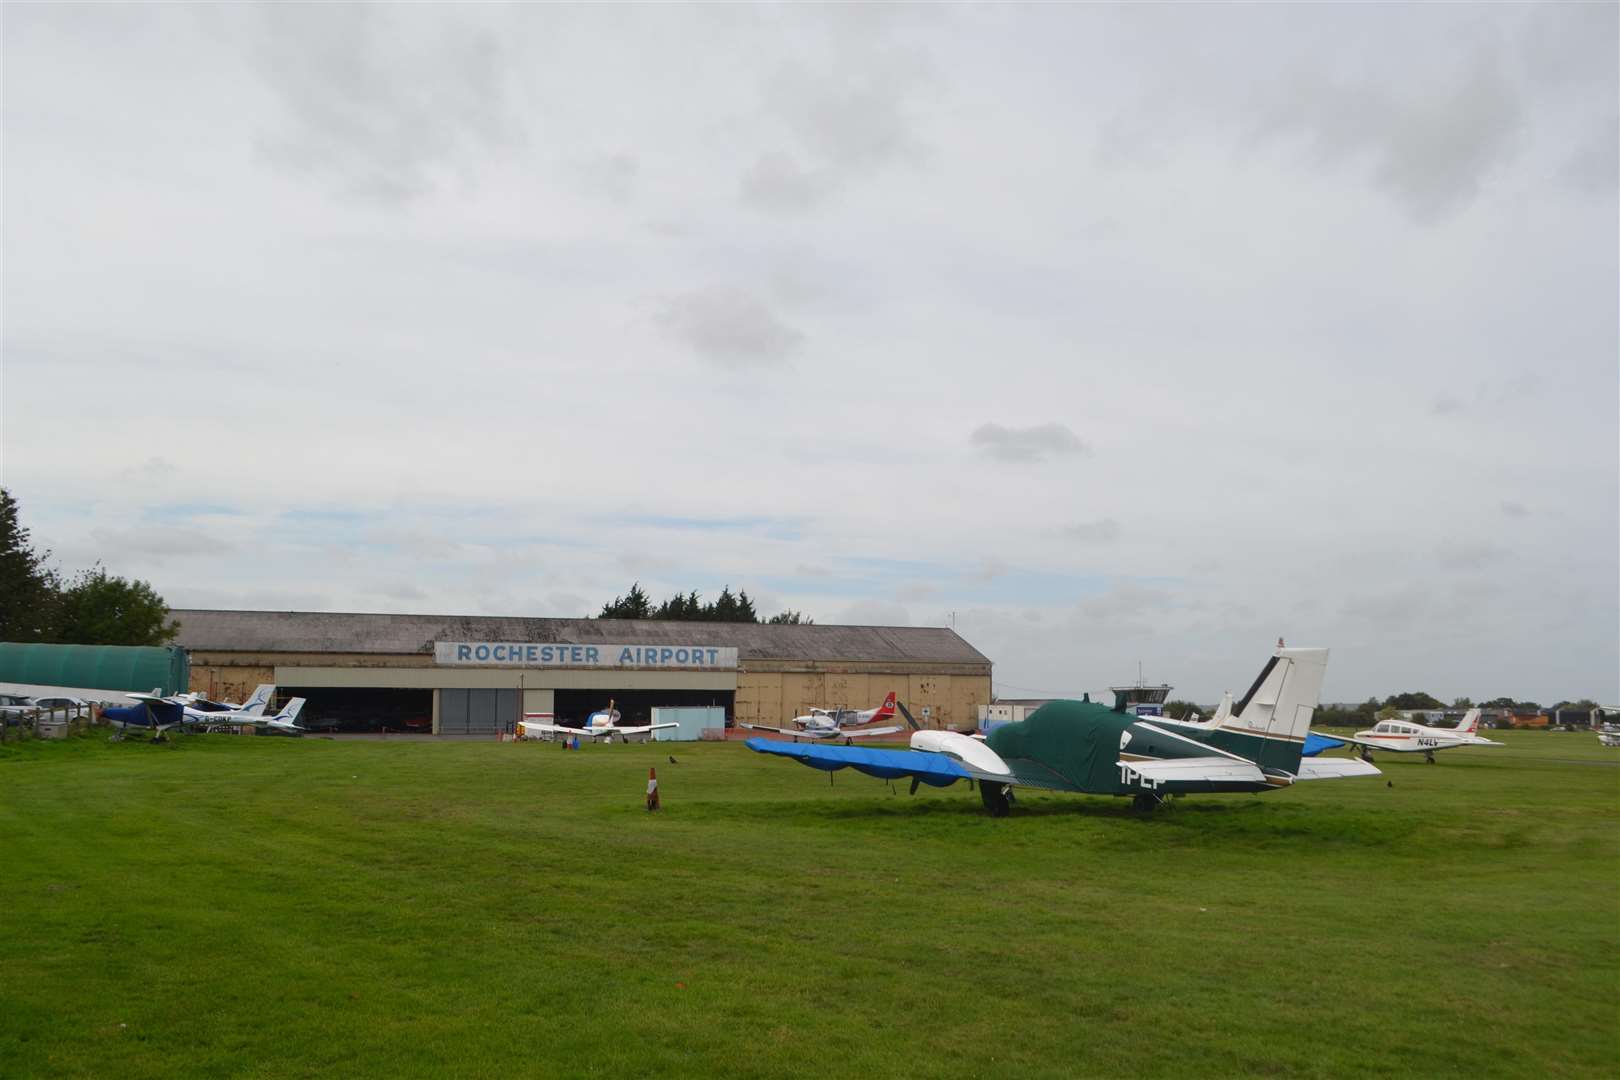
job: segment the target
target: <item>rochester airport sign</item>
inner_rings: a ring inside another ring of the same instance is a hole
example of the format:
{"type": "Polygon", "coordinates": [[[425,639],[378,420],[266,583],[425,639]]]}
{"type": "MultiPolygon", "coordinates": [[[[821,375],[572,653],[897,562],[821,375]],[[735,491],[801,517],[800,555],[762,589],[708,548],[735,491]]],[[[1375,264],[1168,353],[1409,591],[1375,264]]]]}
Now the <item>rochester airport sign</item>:
{"type": "Polygon", "coordinates": [[[657,645],[490,642],[439,642],[434,644],[435,662],[442,665],[596,668],[675,668],[736,669],[738,661],[737,647],[681,646],[657,645]]]}

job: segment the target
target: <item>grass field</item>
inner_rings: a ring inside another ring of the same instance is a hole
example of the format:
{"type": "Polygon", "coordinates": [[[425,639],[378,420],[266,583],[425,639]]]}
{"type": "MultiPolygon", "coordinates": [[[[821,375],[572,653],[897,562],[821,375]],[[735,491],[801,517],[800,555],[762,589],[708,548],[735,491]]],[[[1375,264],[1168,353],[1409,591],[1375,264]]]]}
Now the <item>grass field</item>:
{"type": "Polygon", "coordinates": [[[170,747],[106,743],[104,735],[0,748],[0,1071],[13,1076],[1034,1076],[1423,1074],[1613,1076],[1620,1067],[1620,757],[1587,734],[1503,733],[1507,748],[1446,751],[1436,766],[1380,755],[1384,778],[1317,783],[1263,796],[1190,797],[1145,820],[1112,799],[1023,793],[1010,819],[990,820],[965,787],[910,796],[853,772],[827,776],[729,744],[588,747],[190,736],[170,747]],[[648,764],[658,764],[665,811],[641,809],[648,764]]]}

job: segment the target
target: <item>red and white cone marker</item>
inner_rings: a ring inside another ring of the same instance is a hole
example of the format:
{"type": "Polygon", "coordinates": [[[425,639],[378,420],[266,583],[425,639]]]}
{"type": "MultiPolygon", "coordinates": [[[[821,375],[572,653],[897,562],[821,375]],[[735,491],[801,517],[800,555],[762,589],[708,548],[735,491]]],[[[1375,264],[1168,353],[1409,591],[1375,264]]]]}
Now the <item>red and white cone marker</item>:
{"type": "Polygon", "coordinates": [[[660,809],[660,800],[655,768],[650,767],[646,793],[646,807],[649,812],[660,809]]]}

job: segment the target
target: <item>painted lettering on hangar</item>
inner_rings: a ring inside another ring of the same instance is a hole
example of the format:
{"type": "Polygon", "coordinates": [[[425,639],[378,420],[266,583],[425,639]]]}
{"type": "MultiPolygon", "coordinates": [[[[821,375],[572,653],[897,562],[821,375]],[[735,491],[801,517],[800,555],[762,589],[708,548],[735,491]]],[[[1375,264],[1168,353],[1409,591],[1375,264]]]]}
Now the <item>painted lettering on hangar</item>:
{"type": "Polygon", "coordinates": [[[677,668],[732,669],[737,667],[737,648],[693,645],[678,646],[660,645],[493,642],[440,642],[434,645],[435,662],[442,665],[611,668],[677,668]]]}

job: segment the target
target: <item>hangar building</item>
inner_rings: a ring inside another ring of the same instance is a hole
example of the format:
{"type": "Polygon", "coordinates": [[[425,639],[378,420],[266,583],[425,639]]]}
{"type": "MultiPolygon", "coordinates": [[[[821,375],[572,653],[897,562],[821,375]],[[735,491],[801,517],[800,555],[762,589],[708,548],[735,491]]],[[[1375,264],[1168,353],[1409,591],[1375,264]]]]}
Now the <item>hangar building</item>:
{"type": "Polygon", "coordinates": [[[923,726],[965,728],[976,724],[979,706],[990,702],[991,661],[949,628],[888,627],[175,609],[179,644],[191,652],[191,689],[217,700],[243,701],[257,684],[274,682],[279,702],[295,696],[307,699],[302,721],[313,727],[350,731],[410,731],[471,735],[511,731],[521,713],[552,713],[561,721],[580,721],[613,699],[628,723],[645,723],[653,706],[722,706],[735,721],[781,725],[814,706],[871,708],[892,689],[923,726]]]}

